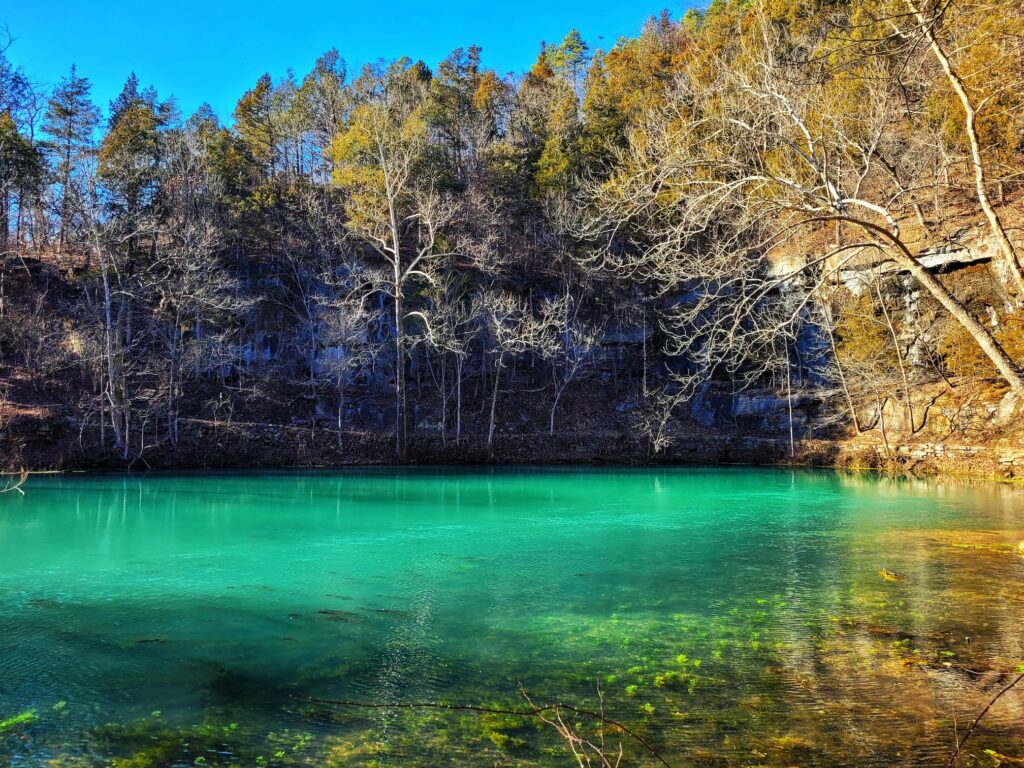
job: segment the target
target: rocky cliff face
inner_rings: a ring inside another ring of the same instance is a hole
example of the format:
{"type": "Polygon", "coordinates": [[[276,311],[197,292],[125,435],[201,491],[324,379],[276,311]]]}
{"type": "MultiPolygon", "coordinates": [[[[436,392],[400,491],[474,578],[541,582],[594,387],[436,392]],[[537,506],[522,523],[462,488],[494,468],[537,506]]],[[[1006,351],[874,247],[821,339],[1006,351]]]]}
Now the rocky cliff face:
{"type": "MultiPolygon", "coordinates": [[[[852,360],[841,383],[826,329],[809,323],[795,345],[797,360],[789,383],[765,381],[754,386],[719,380],[705,383],[670,419],[666,431],[671,442],[655,453],[648,435],[657,409],[655,393],[667,385],[671,361],[658,355],[662,342],[655,322],[611,324],[582,374],[568,388],[558,406],[554,434],[548,427],[552,397],[550,370],[527,356],[512,360],[500,383],[494,447],[485,446],[494,373],[479,354],[467,361],[457,435],[454,396],[444,403],[437,397],[441,374],[436,362],[417,348],[409,361],[409,460],[419,462],[686,462],[823,463],[1015,477],[1023,474],[1024,408],[998,381],[985,375],[961,376],[942,371],[941,344],[948,327],[929,299],[892,260],[853,260],[839,271],[834,294],[847,303],[865,299],[875,312],[861,328],[874,328],[884,349],[895,335],[907,378],[903,380],[892,366],[881,379],[876,360],[852,360]],[[886,329],[876,306],[884,300],[892,325],[886,329]],[[840,384],[859,387],[847,398],[840,384]]],[[[150,467],[248,465],[324,465],[393,462],[394,403],[390,393],[392,379],[386,361],[373,370],[373,378],[346,394],[338,429],[338,401],[329,390],[310,391],[300,368],[289,370],[287,317],[265,314],[240,350],[241,375],[220,371],[221,380],[189,385],[181,406],[182,437],[173,445],[162,439],[157,425],[142,421],[128,461],[114,454],[98,429],[96,382],[66,366],[31,375],[29,365],[0,361],[0,466],[8,468],[150,467]]],[[[953,222],[941,238],[918,237],[921,261],[947,284],[994,333],[1003,329],[1021,313],[1005,291],[994,241],[982,225],[966,220],[953,222]]],[[[33,355],[45,353],[47,340],[57,338],[79,358],[90,354],[89,341],[60,310],[69,302],[54,301],[47,316],[41,303],[33,355]]],[[[51,280],[43,264],[34,263],[6,287],[9,293],[51,280]]],[[[774,266],[781,273],[788,268],[783,257],[774,266]]]]}
{"type": "MultiPolygon", "coordinates": [[[[708,387],[691,403],[690,412],[672,421],[670,446],[655,454],[638,426],[636,402],[612,402],[601,388],[588,381],[569,400],[565,427],[551,436],[545,427],[546,412],[527,391],[509,395],[493,450],[488,451],[478,413],[467,419],[463,438],[442,435],[437,411],[421,408],[409,442],[411,463],[512,463],[638,464],[647,463],[703,464],[730,463],[851,467],[923,474],[939,473],[1024,480],[1024,403],[1000,388],[922,392],[917,402],[922,408],[930,403],[925,427],[912,434],[902,402],[892,399],[884,405],[885,433],[876,426],[859,434],[845,427],[817,437],[810,427],[821,420],[822,400],[806,392],[790,401],[772,390],[732,392],[722,387],[708,387]],[[794,440],[789,442],[789,420],[792,412],[794,440]]],[[[386,407],[366,403],[355,407],[363,411],[365,426],[346,428],[340,443],[331,421],[251,419],[244,412],[220,420],[188,419],[178,445],[157,444],[127,463],[81,434],[73,420],[56,408],[15,414],[7,407],[0,430],[0,457],[4,469],[152,468],[250,466],[328,466],[394,463],[393,441],[386,407]]],[[[863,413],[861,423],[868,423],[873,414],[863,413]]]]}

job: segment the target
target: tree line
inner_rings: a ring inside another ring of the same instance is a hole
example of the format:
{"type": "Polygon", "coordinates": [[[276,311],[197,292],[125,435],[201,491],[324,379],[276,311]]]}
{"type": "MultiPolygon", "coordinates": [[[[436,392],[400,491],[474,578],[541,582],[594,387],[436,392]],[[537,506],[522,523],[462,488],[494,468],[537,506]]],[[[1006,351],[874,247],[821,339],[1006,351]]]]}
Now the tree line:
{"type": "Polygon", "coordinates": [[[640,402],[635,423],[656,450],[670,442],[673,421],[708,385],[810,392],[827,407],[815,429],[883,429],[887,401],[905,403],[910,432],[927,416],[914,397],[922,387],[992,382],[1023,393],[1021,201],[1024,148],[1024,9],[1009,0],[714,0],[706,10],[653,17],[636,36],[593,51],[575,30],[542,50],[527,73],[502,75],[486,67],[479,47],[459,48],[433,69],[414,59],[377,62],[351,74],[338,50],[327,51],[305,76],[261,77],[223,120],[205,105],[190,116],[132,75],[105,110],[94,103],[88,78],[76,69],[47,89],[11,63],[16,47],[0,55],[0,356],[8,371],[59,388],[82,433],[125,458],[180,440],[182,416],[214,416],[226,404],[244,409],[248,391],[281,400],[299,391],[343,441],[354,401],[387,400],[396,457],[404,458],[422,404],[438,412],[442,440],[461,441],[468,401],[483,415],[477,438],[494,447],[504,392],[532,386],[550,435],[574,418],[564,410],[566,392],[608,386],[608,372],[640,402]],[[987,254],[967,280],[934,267],[935,254],[959,246],[967,229],[987,254]]]}

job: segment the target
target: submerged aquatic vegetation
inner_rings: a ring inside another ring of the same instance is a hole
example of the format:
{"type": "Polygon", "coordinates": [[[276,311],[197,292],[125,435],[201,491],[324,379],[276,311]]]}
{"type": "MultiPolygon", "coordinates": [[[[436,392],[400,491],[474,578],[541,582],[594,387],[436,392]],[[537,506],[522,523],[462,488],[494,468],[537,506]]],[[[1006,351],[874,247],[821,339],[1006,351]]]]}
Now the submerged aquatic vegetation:
{"type": "Polygon", "coordinates": [[[35,709],[30,709],[7,718],[0,721],[0,736],[17,729],[32,724],[38,720],[38,716],[35,709]]]}
{"type": "MultiPolygon", "coordinates": [[[[16,662],[0,690],[5,715],[37,705],[36,720],[18,723],[0,739],[0,765],[35,766],[43,754],[58,768],[222,766],[567,766],[573,758],[554,729],[513,715],[441,711],[353,711],[317,705],[315,699],[437,702],[511,709],[522,706],[520,684],[534,700],[598,708],[638,733],[676,766],[935,766],[948,751],[954,721],[969,722],[1019,660],[1020,562],[1008,547],[1024,533],[1024,508],[1007,499],[943,496],[941,503],[814,475],[760,473],[742,495],[733,491],[745,475],[636,472],[533,478],[459,475],[329,477],[216,479],[216,492],[191,479],[186,492],[175,478],[146,479],[135,497],[96,479],[82,479],[81,502],[39,508],[29,540],[24,527],[2,527],[0,596],[0,621],[20,632],[0,637],[0,654],[16,662]],[[879,566],[902,579],[879,577],[879,566]]],[[[1020,753],[1024,727],[1013,715],[1024,699],[1016,690],[992,712],[965,751],[981,765],[1020,753]]],[[[650,765],[651,757],[626,738],[624,765],[650,765]]]]}

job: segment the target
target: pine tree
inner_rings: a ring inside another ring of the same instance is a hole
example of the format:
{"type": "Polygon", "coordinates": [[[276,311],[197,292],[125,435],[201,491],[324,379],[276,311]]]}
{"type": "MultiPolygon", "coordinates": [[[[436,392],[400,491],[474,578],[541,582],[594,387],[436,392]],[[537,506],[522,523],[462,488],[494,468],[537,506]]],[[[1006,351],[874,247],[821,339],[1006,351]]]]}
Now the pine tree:
{"type": "Polygon", "coordinates": [[[119,95],[114,101],[110,102],[109,109],[108,130],[114,129],[118,121],[129,109],[142,101],[142,96],[139,91],[139,80],[133,71],[129,76],[119,95]]]}
{"type": "MultiPolygon", "coordinates": [[[[164,152],[162,135],[177,117],[173,101],[160,101],[154,89],[148,88],[139,94],[137,81],[133,75],[116,101],[111,104],[112,112],[110,126],[99,147],[97,171],[107,190],[111,211],[128,228],[138,227],[140,215],[146,212],[156,195],[164,152]]],[[[131,253],[135,239],[130,236],[128,242],[131,253]]]]}
{"type": "Polygon", "coordinates": [[[49,100],[42,129],[48,138],[43,147],[54,157],[54,167],[61,189],[60,219],[58,238],[58,253],[62,253],[65,246],[72,199],[72,180],[76,164],[93,149],[93,133],[99,121],[99,111],[89,98],[91,87],[88,79],[78,76],[73,65],[68,77],[61,79],[49,100]]]}
{"type": "Polygon", "coordinates": [[[269,74],[263,74],[253,88],[245,93],[237,103],[234,113],[236,131],[248,147],[253,157],[264,165],[266,175],[271,175],[276,164],[277,155],[278,133],[273,121],[274,111],[274,88],[269,74]]]}
{"type": "Polygon", "coordinates": [[[551,67],[571,84],[575,92],[579,94],[587,68],[589,49],[578,30],[572,28],[559,45],[547,47],[545,51],[547,59],[551,67]]]}

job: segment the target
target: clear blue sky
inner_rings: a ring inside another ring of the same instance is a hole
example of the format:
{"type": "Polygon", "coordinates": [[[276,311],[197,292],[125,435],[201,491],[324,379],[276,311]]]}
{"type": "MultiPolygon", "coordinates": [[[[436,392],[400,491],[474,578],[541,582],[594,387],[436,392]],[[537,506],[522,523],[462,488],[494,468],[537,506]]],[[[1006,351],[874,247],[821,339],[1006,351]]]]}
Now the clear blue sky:
{"type": "Polygon", "coordinates": [[[184,116],[208,101],[221,117],[229,117],[237,99],[264,71],[279,79],[290,66],[300,78],[323,52],[335,46],[349,64],[349,72],[370,61],[404,55],[425,60],[431,67],[456,47],[482,45],[484,63],[502,73],[526,69],[535,58],[541,41],[557,42],[575,26],[592,47],[608,48],[623,35],[636,35],[645,20],[666,7],[675,18],[695,3],[683,0],[446,0],[442,2],[318,0],[235,3],[213,0],[145,1],[111,0],[38,2],[13,0],[0,5],[0,25],[6,24],[15,41],[6,56],[39,83],[54,84],[73,65],[93,83],[93,99],[105,109],[133,70],[143,85],[154,85],[162,97],[175,95],[184,116]]]}

